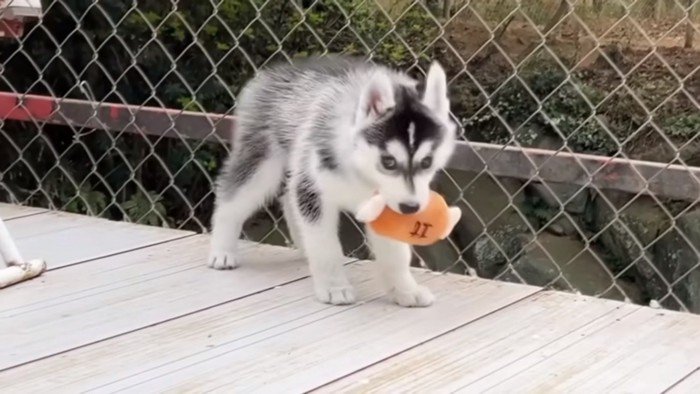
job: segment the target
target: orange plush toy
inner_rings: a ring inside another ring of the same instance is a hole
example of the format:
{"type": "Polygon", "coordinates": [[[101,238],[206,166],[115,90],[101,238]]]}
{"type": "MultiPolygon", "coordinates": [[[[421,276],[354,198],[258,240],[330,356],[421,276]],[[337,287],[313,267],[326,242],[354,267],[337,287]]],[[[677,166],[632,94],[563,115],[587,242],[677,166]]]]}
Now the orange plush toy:
{"type": "Polygon", "coordinates": [[[461,217],[461,210],[457,207],[449,207],[443,197],[432,190],[430,200],[427,207],[417,214],[400,214],[388,207],[383,197],[377,194],[364,203],[356,213],[356,217],[359,221],[367,223],[377,234],[413,245],[425,246],[433,244],[447,237],[461,217]]]}

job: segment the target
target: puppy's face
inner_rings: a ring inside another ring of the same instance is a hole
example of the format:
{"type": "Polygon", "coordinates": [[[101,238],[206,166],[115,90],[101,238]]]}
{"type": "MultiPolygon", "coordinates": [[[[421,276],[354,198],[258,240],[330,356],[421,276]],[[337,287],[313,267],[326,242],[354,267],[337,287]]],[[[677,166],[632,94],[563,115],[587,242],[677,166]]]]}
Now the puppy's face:
{"type": "Polygon", "coordinates": [[[437,171],[446,165],[454,149],[456,128],[449,118],[449,102],[446,95],[446,82],[444,70],[435,62],[429,72],[423,97],[421,98],[415,90],[405,87],[394,87],[379,75],[370,82],[358,108],[357,118],[362,126],[354,152],[354,162],[365,178],[370,179],[392,210],[407,214],[418,212],[427,206],[430,194],[430,185],[437,171]]]}

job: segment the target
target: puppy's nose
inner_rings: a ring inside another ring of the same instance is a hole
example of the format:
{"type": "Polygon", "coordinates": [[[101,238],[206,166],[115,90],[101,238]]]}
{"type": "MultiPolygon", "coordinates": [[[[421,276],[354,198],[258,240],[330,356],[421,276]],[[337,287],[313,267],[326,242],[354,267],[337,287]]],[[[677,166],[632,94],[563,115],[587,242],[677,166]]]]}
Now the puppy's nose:
{"type": "Polygon", "coordinates": [[[400,203],[399,206],[399,210],[400,210],[402,214],[411,214],[415,213],[419,210],[420,206],[419,204],[412,202],[408,203],[400,203]]]}

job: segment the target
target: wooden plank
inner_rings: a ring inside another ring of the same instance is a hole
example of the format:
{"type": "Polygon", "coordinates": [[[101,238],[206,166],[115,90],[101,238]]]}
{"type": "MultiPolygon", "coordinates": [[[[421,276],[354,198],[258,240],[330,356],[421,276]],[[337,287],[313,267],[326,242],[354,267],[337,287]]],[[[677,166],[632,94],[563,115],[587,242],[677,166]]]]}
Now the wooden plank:
{"type": "MultiPolygon", "coordinates": [[[[514,360],[524,356],[573,331],[581,328],[598,319],[619,315],[620,303],[565,293],[548,291],[540,293],[438,338],[434,339],[352,375],[318,389],[317,393],[422,392],[452,392],[484,376],[499,370],[514,360]]],[[[624,313],[630,313],[626,307],[624,313]]]]}
{"type": "Polygon", "coordinates": [[[10,293],[6,304],[6,293],[0,300],[3,312],[0,316],[0,370],[5,369],[175,318],[303,278],[307,275],[305,265],[298,252],[286,248],[252,244],[240,252],[243,266],[231,273],[207,269],[204,258],[208,248],[208,236],[196,236],[107,258],[87,264],[75,266],[48,273],[42,279],[48,284],[47,291],[53,291],[56,296],[33,294],[33,290],[41,288],[24,287],[23,296],[31,301],[18,300],[22,293],[10,293]],[[100,265],[100,273],[86,271],[94,265],[100,265]],[[71,283],[75,286],[74,292],[68,289],[71,283]],[[143,270],[143,275],[137,275],[138,269],[143,270]]]}
{"type": "Polygon", "coordinates": [[[696,393],[700,392],[700,365],[695,371],[670,388],[665,394],[685,394],[696,393]]]}
{"type": "Polygon", "coordinates": [[[4,221],[8,221],[14,219],[26,216],[49,212],[48,210],[42,208],[38,208],[25,206],[16,205],[12,204],[0,203],[0,216],[4,221]]]}
{"type": "Polygon", "coordinates": [[[164,388],[202,392],[222,384],[232,384],[237,392],[249,392],[259,387],[269,392],[280,392],[279,387],[299,392],[350,372],[419,343],[538,291],[531,287],[476,279],[455,275],[439,276],[423,270],[416,270],[418,279],[435,289],[438,297],[435,306],[423,309],[408,309],[393,305],[380,291],[374,278],[372,263],[358,262],[348,267],[352,280],[358,284],[359,303],[348,308],[321,304],[312,299],[310,279],[300,281],[126,335],[98,343],[1,373],[0,380],[7,382],[3,387],[12,392],[49,389],[70,392],[112,392],[140,384],[134,392],[160,392],[164,388]]]}
{"type": "Polygon", "coordinates": [[[625,316],[619,317],[604,324],[575,331],[554,342],[463,388],[455,392],[551,392],[584,393],[613,392],[658,393],[662,392],[696,369],[700,362],[700,316],[677,312],[663,311],[642,307],[625,316]]]}
{"type": "Polygon", "coordinates": [[[700,197],[700,168],[680,165],[602,156],[550,150],[473,142],[468,143],[459,141],[449,164],[450,168],[476,172],[487,171],[493,175],[540,181],[555,182],[622,191],[636,194],[640,193],[690,201],[697,201],[700,197]]]}
{"type": "Polygon", "coordinates": [[[44,214],[28,216],[8,221],[6,224],[16,243],[18,248],[25,259],[41,258],[46,260],[49,270],[67,266],[110,255],[140,248],[193,235],[195,232],[121,222],[55,211],[44,214]]]}
{"type": "Polygon", "coordinates": [[[436,293],[438,302],[429,308],[408,309],[394,305],[385,297],[365,299],[365,302],[348,308],[340,308],[327,316],[310,316],[306,319],[276,326],[275,332],[262,331],[241,341],[229,342],[140,374],[100,388],[97,392],[111,392],[115,390],[132,389],[139,392],[186,391],[236,391],[247,392],[262,390],[269,392],[304,392],[328,381],[339,378],[365,366],[370,365],[481,317],[539,291],[533,287],[475,279],[459,275],[437,275],[417,269],[420,281],[429,285],[436,293]]]}

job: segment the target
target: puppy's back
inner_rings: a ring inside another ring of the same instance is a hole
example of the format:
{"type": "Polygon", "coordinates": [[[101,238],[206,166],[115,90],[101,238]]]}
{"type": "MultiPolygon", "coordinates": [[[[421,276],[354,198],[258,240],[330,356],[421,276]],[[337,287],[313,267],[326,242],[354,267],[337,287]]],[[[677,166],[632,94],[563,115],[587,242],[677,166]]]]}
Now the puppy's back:
{"type": "Polygon", "coordinates": [[[254,133],[258,135],[263,134],[273,137],[283,148],[289,147],[299,128],[314,122],[316,117],[330,117],[337,116],[338,108],[348,107],[351,97],[361,82],[362,76],[376,66],[364,62],[361,58],[333,55],[296,60],[293,64],[285,63],[273,64],[263,69],[243,87],[238,97],[235,113],[240,132],[236,138],[242,138],[242,134],[254,133]]]}
{"type": "Polygon", "coordinates": [[[275,142],[285,150],[289,149],[301,129],[314,128],[321,133],[331,132],[339,123],[350,122],[353,118],[357,100],[362,88],[373,72],[380,70],[387,73],[398,85],[414,85],[414,81],[404,74],[381,65],[370,63],[359,57],[340,55],[326,55],[294,60],[292,64],[282,62],[265,67],[256,76],[248,82],[239,95],[237,102],[236,114],[241,133],[236,138],[243,138],[241,134],[255,134],[257,139],[265,135],[269,142],[275,142]]]}

